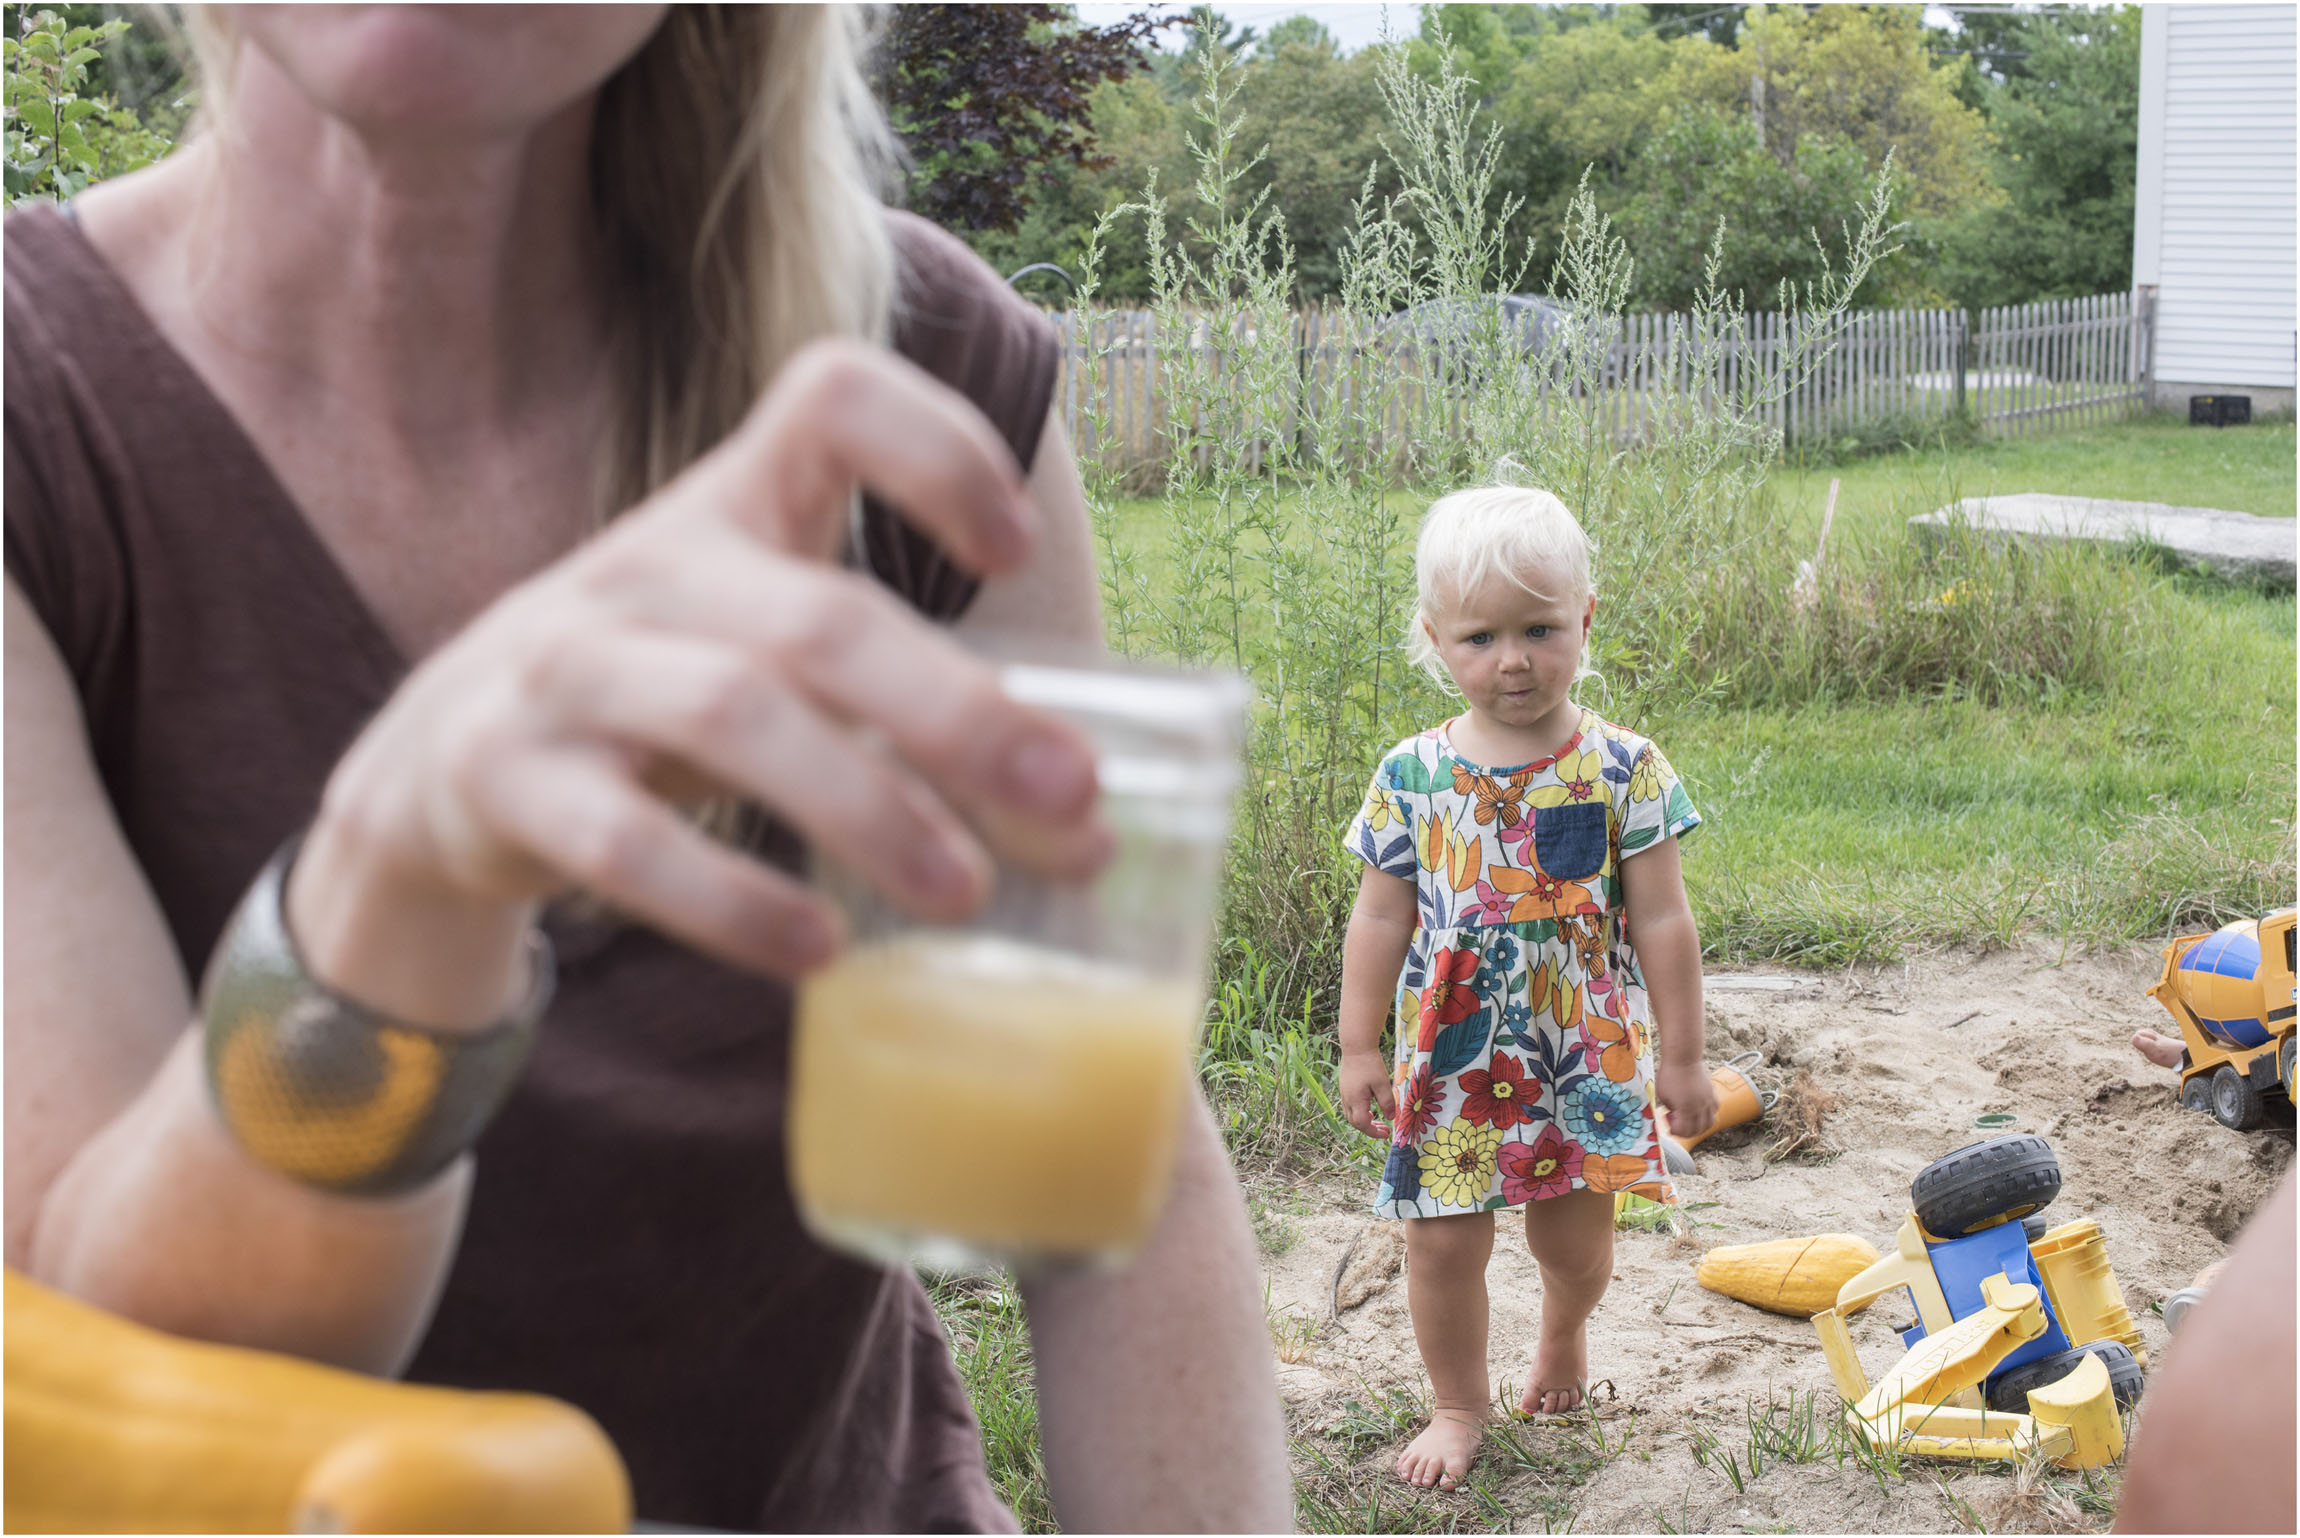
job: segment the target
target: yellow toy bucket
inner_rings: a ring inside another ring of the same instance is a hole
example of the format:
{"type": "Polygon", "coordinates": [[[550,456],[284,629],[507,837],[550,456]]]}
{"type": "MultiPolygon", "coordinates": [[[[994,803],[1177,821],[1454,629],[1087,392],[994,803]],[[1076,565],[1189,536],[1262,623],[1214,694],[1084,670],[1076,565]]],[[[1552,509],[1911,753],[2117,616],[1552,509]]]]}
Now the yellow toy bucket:
{"type": "Polygon", "coordinates": [[[1698,1135],[1677,1139],[1688,1151],[1716,1132],[1757,1120],[1769,1109],[1778,1097],[1778,1091],[1759,1091],[1745,1074],[1744,1065],[1753,1066],[1763,1058],[1761,1053],[1750,1050],[1713,1069],[1712,1079],[1717,1091],[1718,1105],[1717,1114],[1710,1127],[1698,1135]]]}

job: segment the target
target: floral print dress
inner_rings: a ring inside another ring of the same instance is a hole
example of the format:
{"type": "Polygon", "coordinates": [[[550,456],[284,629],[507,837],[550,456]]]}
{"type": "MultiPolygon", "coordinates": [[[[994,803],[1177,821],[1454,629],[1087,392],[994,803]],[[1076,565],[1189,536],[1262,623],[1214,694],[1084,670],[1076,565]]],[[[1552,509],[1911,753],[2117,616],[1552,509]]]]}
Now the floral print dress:
{"type": "Polygon", "coordinates": [[[1675,774],[1654,744],[1583,709],[1574,735],[1552,756],[1509,769],[1477,766],[1454,749],[1448,725],[1406,739],[1383,758],[1345,844],[1372,868],[1416,883],[1419,919],[1397,987],[1393,1143],[1373,1210],[1388,1217],[1427,1217],[1499,1209],[1584,1188],[1670,1199],[1656,1144],[1651,1092],[1650,1014],[1622,908],[1620,861],[1701,821],[1675,774]]]}

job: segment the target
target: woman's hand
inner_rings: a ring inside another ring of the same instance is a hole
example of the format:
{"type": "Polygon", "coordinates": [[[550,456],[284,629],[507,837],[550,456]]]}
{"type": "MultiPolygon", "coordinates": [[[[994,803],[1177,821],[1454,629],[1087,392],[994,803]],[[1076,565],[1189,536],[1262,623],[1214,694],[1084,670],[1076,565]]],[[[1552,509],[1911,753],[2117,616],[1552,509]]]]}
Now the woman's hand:
{"type": "Polygon", "coordinates": [[[1338,1094],[1344,1115],[1357,1130],[1371,1137],[1390,1137],[1395,1116],[1394,1095],[1390,1080],[1388,1065],[1379,1052],[1346,1052],[1342,1054],[1338,1074],[1338,1094]]]}
{"type": "Polygon", "coordinates": [[[293,875],[289,918],[314,972],[373,1006],[444,1027],[486,1022],[516,989],[517,936],[542,898],[579,887],[711,955],[760,972],[791,977],[826,959],[840,940],[837,913],[800,882],[706,836],[679,808],[711,793],[753,798],[901,905],[929,917],[959,917],[986,895],[994,854],[1052,874],[1084,874],[1105,857],[1088,746],[1064,724],[1006,700],[993,672],[868,577],[834,567],[858,481],[901,508],[967,568],[988,575],[1014,568],[1028,550],[1036,519],[1009,451],[964,399],[898,359],[852,343],[821,343],[798,355],[731,440],[589,544],[504,596],[416,670],[337,767],[293,875]]]}

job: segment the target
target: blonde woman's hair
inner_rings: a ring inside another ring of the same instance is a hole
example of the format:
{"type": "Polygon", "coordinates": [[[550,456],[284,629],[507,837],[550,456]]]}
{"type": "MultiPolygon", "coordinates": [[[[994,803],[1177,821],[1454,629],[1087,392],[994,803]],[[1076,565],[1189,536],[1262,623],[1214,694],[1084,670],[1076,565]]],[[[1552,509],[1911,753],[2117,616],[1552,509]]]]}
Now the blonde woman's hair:
{"type": "Polygon", "coordinates": [[[1592,543],[1565,505],[1547,490],[1496,485],[1454,492],[1432,504],[1423,518],[1415,550],[1417,599],[1406,628],[1405,647],[1408,659],[1449,692],[1457,692],[1430,633],[1444,611],[1497,575],[1542,598],[1581,598],[1595,594],[1591,573],[1592,543]]]}
{"type": "MultiPolygon", "coordinates": [[[[630,506],[679,473],[734,429],[789,356],[811,340],[839,336],[884,340],[895,295],[895,258],[878,194],[893,144],[864,72],[873,8],[848,5],[673,5],[654,35],[601,87],[590,154],[593,201],[607,258],[616,370],[620,373],[617,432],[602,450],[600,509],[603,517],[630,506]]],[[[209,6],[193,6],[185,17],[207,113],[227,113],[235,37],[209,6]]]]}
{"type": "Polygon", "coordinates": [[[674,5],[656,35],[601,90],[592,161],[595,193],[619,288],[632,298],[619,312],[628,409],[609,505],[621,507],[668,481],[733,429],[789,356],[808,341],[834,336],[885,339],[894,293],[894,256],[875,185],[892,158],[891,139],[864,72],[871,9],[832,5],[674,5]]]}

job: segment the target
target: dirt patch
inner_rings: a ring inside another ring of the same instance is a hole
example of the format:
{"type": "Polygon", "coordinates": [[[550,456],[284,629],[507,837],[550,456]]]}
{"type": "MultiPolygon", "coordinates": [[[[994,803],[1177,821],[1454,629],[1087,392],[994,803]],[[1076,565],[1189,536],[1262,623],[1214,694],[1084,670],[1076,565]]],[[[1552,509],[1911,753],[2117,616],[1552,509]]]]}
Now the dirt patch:
{"type": "MultiPolygon", "coordinates": [[[[1384,1478],[1427,1395],[1406,1309],[1399,1225],[1366,1216],[1370,1191],[1339,1183],[1296,1196],[1300,1239],[1266,1264],[1272,1314],[1320,1321],[1280,1376],[1306,1479],[1366,1525],[1369,1492],[1385,1531],[1464,1525],[1534,1532],[1572,1522],[1579,1530],[2064,1531],[2104,1528],[2114,1480],[2040,1482],[2002,1465],[1907,1462],[1898,1472],[1878,1470],[1825,1445],[1838,1405],[1813,1329],[1697,1288],[1691,1261],[1703,1247],[1826,1231],[1860,1232],[1885,1247],[1907,1208],[1909,1180],[1933,1158],[1984,1136],[1975,1119],[1996,1112],[2053,1142],[2065,1179],[2050,1219],[2098,1218],[2118,1280],[2153,1357],[2169,1339],[2153,1307],[2211,1262],[2282,1177],[2293,1158],[2289,1131],[2235,1134],[2173,1102],[2174,1075],[2142,1062],[2126,1040],[2136,1026],[2164,1021],[2146,994],[2157,953],[2143,948],[2073,958],[2037,948],[1980,956],[1951,952],[1895,966],[1813,975],[1787,992],[1713,991],[1707,1020],[1710,1061],[1757,1050],[1759,1085],[1782,1088],[1802,1071],[1827,1105],[1827,1158],[1766,1159],[1781,1136],[1771,1119],[1716,1135],[1697,1150],[1699,1173],[1676,1180],[1686,1233],[1620,1233],[1613,1286],[1591,1325],[1595,1415],[1516,1426],[1477,1491],[1421,1497],[1384,1478]]],[[[1539,1277],[1507,1214],[1490,1272],[1492,1368],[1503,1403],[1523,1380],[1539,1316],[1539,1277]]],[[[1895,1293],[1856,1319],[1853,1338],[1873,1372],[1893,1360],[1909,1310],[1895,1293]]]]}

